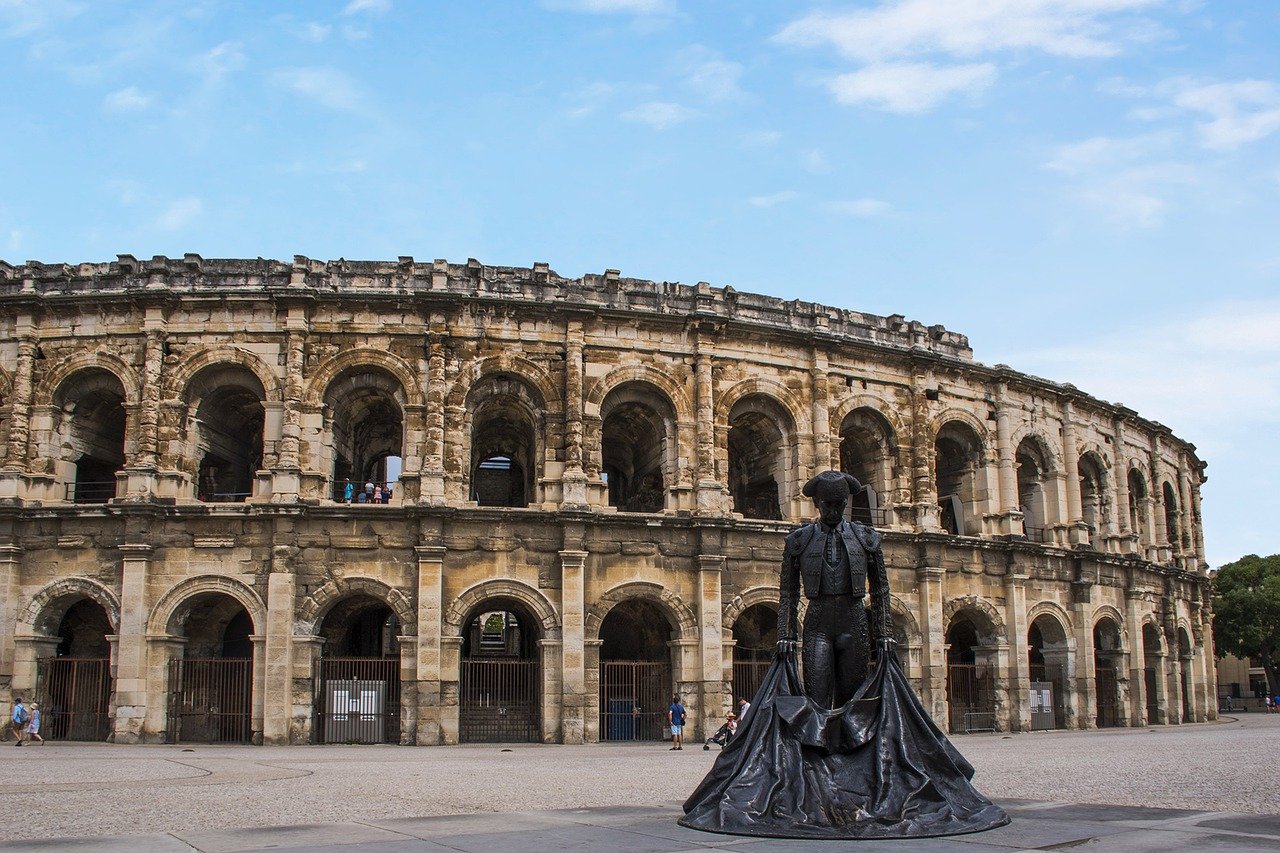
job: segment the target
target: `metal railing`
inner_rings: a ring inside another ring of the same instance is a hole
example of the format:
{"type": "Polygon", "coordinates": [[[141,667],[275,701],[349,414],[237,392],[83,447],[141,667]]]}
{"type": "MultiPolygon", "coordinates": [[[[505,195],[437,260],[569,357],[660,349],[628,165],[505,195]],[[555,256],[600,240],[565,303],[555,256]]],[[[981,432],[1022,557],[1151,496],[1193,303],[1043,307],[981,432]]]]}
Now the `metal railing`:
{"type": "Polygon", "coordinates": [[[852,520],[876,527],[882,527],[887,525],[889,520],[889,511],[885,508],[877,508],[853,507],[850,512],[850,517],[852,520]]]}
{"type": "Polygon", "coordinates": [[[670,664],[663,662],[633,661],[604,661],[600,668],[600,737],[602,741],[661,740],[667,736],[667,712],[672,694],[670,664]]]}
{"type": "Polygon", "coordinates": [[[222,492],[198,495],[197,499],[202,502],[216,503],[243,502],[252,496],[252,492],[222,492]]]}
{"type": "Polygon", "coordinates": [[[317,664],[315,675],[315,713],[314,740],[319,743],[400,743],[401,662],[399,657],[381,658],[322,658],[317,664]]]}
{"type": "Polygon", "coordinates": [[[65,484],[64,499],[69,502],[85,504],[90,503],[105,503],[116,497],[117,481],[113,479],[109,481],[72,481],[65,484]]]}
{"type": "Polygon", "coordinates": [[[459,693],[459,741],[472,743],[541,742],[540,710],[541,682],[541,668],[537,660],[503,659],[470,659],[461,661],[459,693]]]}
{"type": "Polygon", "coordinates": [[[1039,543],[1048,543],[1051,537],[1049,528],[1024,525],[1024,535],[1028,540],[1039,543]]]}
{"type": "Polygon", "coordinates": [[[39,699],[41,714],[41,732],[47,739],[91,741],[105,741],[111,732],[110,709],[111,680],[109,659],[84,658],[54,657],[39,661],[39,699]]]}
{"type": "Polygon", "coordinates": [[[218,743],[250,742],[252,736],[251,710],[252,676],[252,659],[187,658],[170,661],[169,739],[171,743],[195,742],[218,743]]]}

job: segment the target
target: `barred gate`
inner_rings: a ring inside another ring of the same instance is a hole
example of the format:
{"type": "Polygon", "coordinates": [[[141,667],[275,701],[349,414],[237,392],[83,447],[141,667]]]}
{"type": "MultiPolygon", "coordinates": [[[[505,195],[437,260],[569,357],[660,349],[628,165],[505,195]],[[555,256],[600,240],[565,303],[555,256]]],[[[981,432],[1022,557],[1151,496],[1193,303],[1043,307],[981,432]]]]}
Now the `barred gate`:
{"type": "Polygon", "coordinates": [[[168,737],[170,743],[198,742],[211,743],[246,743],[252,740],[252,659],[184,658],[170,661],[168,737]]]}
{"type": "Polygon", "coordinates": [[[947,692],[949,715],[949,726],[952,733],[995,730],[994,695],[994,678],[989,667],[972,664],[949,664],[947,668],[947,692]]]}
{"type": "Polygon", "coordinates": [[[760,686],[771,664],[767,661],[735,661],[733,664],[732,707],[736,714],[737,708],[736,701],[737,697],[745,698],[750,703],[754,704],[754,697],[760,686]]]}
{"type": "Polygon", "coordinates": [[[1160,706],[1157,688],[1157,672],[1155,668],[1149,667],[1144,669],[1144,678],[1146,698],[1147,725],[1154,725],[1158,723],[1160,706]]]}
{"type": "Polygon", "coordinates": [[[667,712],[673,692],[670,664],[662,662],[628,661],[607,661],[600,664],[600,737],[604,741],[661,740],[667,736],[667,712]]]}
{"type": "Polygon", "coordinates": [[[109,659],[53,657],[39,660],[37,695],[41,713],[41,734],[48,739],[90,741],[105,741],[111,733],[110,706],[111,684],[109,659]]]}
{"type": "Polygon", "coordinates": [[[1040,689],[1041,695],[1040,710],[1037,714],[1037,703],[1033,700],[1032,704],[1031,723],[1032,730],[1040,730],[1066,728],[1065,702],[1066,684],[1063,667],[1059,665],[1039,664],[1031,664],[1029,674],[1033,690],[1040,689]],[[1047,706],[1043,701],[1045,689],[1049,690],[1049,702],[1047,706]],[[1037,688],[1035,683],[1041,683],[1043,687],[1037,688]]]}
{"type": "Polygon", "coordinates": [[[313,740],[318,743],[399,743],[401,739],[400,726],[400,657],[387,658],[323,658],[317,662],[314,677],[315,694],[313,740]]]}
{"type": "Polygon", "coordinates": [[[1097,711],[1096,726],[1100,728],[1115,727],[1119,726],[1119,707],[1117,678],[1115,669],[1109,666],[1097,666],[1095,680],[1097,699],[1097,711]]]}
{"type": "Polygon", "coordinates": [[[537,660],[497,659],[479,659],[461,661],[460,679],[459,742],[485,743],[524,742],[541,742],[541,667],[537,660]]]}

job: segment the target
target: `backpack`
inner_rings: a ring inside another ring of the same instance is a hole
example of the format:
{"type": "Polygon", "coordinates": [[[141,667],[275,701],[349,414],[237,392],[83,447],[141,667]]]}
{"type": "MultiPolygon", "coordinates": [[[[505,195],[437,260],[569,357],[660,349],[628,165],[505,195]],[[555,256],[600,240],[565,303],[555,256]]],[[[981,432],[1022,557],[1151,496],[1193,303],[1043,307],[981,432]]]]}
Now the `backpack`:
{"type": "Polygon", "coordinates": [[[23,705],[15,705],[12,716],[12,721],[19,725],[27,723],[29,720],[29,715],[25,706],[23,705]]]}

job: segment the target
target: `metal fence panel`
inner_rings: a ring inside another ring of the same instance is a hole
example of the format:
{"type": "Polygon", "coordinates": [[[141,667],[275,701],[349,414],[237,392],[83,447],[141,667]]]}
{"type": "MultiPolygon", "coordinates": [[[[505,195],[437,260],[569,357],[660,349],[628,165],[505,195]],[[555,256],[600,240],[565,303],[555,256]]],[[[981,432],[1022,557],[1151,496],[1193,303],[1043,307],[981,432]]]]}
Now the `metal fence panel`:
{"type": "Polygon", "coordinates": [[[667,711],[673,691],[669,664],[662,662],[634,661],[608,661],[601,663],[600,680],[600,732],[602,740],[611,741],[643,740],[654,741],[667,737],[667,711]]]}
{"type": "Polygon", "coordinates": [[[39,661],[39,688],[37,694],[41,712],[41,733],[46,739],[92,741],[105,741],[111,733],[110,706],[111,684],[109,659],[53,657],[39,661]]]}
{"type": "Polygon", "coordinates": [[[252,740],[252,659],[186,658],[170,661],[170,693],[169,742],[242,743],[252,740]]]}
{"type": "Polygon", "coordinates": [[[401,698],[400,659],[396,658],[323,658],[318,662],[315,677],[315,721],[313,739],[320,743],[399,743],[401,739],[400,728],[400,702],[401,698]]]}
{"type": "Polygon", "coordinates": [[[950,731],[957,732],[995,731],[994,697],[994,677],[989,667],[972,664],[949,664],[947,668],[947,690],[950,731]]]}
{"type": "Polygon", "coordinates": [[[734,661],[733,666],[733,682],[732,693],[734,698],[732,709],[736,712],[736,697],[741,697],[754,704],[754,697],[760,686],[771,664],[766,661],[734,661]]]}
{"type": "Polygon", "coordinates": [[[498,659],[462,660],[460,676],[460,742],[541,742],[541,666],[534,660],[498,659]]]}
{"type": "Polygon", "coordinates": [[[1120,723],[1117,676],[1113,667],[1099,665],[1096,669],[1095,681],[1097,697],[1097,713],[1096,724],[1098,728],[1117,727],[1120,723]]]}

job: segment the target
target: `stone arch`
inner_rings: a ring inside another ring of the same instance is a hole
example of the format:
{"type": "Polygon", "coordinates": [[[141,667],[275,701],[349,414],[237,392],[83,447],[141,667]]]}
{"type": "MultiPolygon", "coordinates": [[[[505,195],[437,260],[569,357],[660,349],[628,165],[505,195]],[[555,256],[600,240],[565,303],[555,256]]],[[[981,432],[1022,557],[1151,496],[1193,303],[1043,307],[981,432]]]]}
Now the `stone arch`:
{"type": "Polygon", "coordinates": [[[895,596],[890,596],[891,620],[902,625],[908,646],[918,646],[922,644],[922,634],[919,628],[917,618],[910,608],[895,596]]]}
{"type": "Polygon", "coordinates": [[[182,580],[167,591],[152,609],[148,621],[148,633],[152,635],[174,634],[173,622],[183,603],[195,596],[205,593],[218,593],[227,595],[241,604],[252,620],[254,633],[262,633],[265,629],[266,609],[259,596],[251,587],[236,579],[223,576],[203,575],[182,580]]]}
{"type": "Polygon", "coordinates": [[[135,370],[117,355],[100,350],[81,352],[75,354],[51,368],[38,384],[32,399],[32,406],[51,406],[59,389],[75,374],[84,370],[99,369],[114,375],[124,389],[126,403],[137,403],[141,397],[141,382],[135,370]]]}
{"type": "Polygon", "coordinates": [[[212,349],[203,349],[184,359],[166,371],[162,387],[162,400],[186,399],[196,378],[205,370],[223,365],[243,367],[255,376],[261,385],[266,401],[282,401],[282,382],[260,358],[251,352],[235,347],[220,346],[212,349]]]}
{"type": "Polygon", "coordinates": [[[548,411],[559,411],[561,402],[558,384],[547,370],[529,359],[510,353],[502,353],[473,361],[463,368],[446,395],[445,408],[461,408],[466,406],[472,389],[488,378],[500,374],[510,374],[537,391],[548,411]]]}
{"type": "Polygon", "coordinates": [[[618,388],[631,383],[647,384],[670,405],[679,421],[691,421],[694,416],[693,407],[686,388],[656,367],[646,364],[634,365],[623,365],[616,367],[592,383],[584,395],[584,410],[588,417],[600,415],[600,407],[611,392],[618,388]]]}
{"type": "Polygon", "coordinates": [[[1050,616],[1058,623],[1069,643],[1074,636],[1074,626],[1069,612],[1060,605],[1052,601],[1041,601],[1032,606],[1027,612],[1026,623],[1028,627],[1037,619],[1042,616],[1050,616]]]}
{"type": "Polygon", "coordinates": [[[523,603],[541,626],[543,639],[558,639],[561,635],[559,616],[551,602],[538,590],[519,581],[508,579],[493,579],[477,583],[463,591],[445,611],[442,626],[445,635],[460,637],[465,627],[464,622],[472,612],[486,601],[503,598],[523,603]]]}
{"type": "Polygon", "coordinates": [[[653,602],[664,612],[675,626],[681,639],[695,639],[697,634],[697,621],[691,609],[675,594],[660,584],[646,581],[635,581],[622,584],[611,589],[599,597],[588,609],[584,623],[585,635],[589,640],[597,638],[605,618],[613,608],[624,601],[637,598],[653,602]]]}
{"type": "Polygon", "coordinates": [[[716,458],[732,499],[734,511],[754,519],[781,520],[790,517],[795,509],[801,489],[801,420],[797,418],[790,395],[767,380],[745,380],[734,387],[736,392],[727,396],[722,414],[716,417],[716,458]]]}
{"type": "Polygon", "coordinates": [[[1030,441],[1035,447],[1047,465],[1047,473],[1052,474],[1063,470],[1062,456],[1060,447],[1046,435],[1042,428],[1030,423],[1025,423],[1018,426],[1013,432],[1010,445],[1016,448],[1025,441],[1030,441]]]}
{"type": "Polygon", "coordinates": [[[730,414],[736,404],[744,398],[755,395],[760,395],[779,405],[791,418],[790,428],[798,434],[802,425],[809,422],[804,407],[794,393],[777,381],[765,378],[754,377],[739,381],[721,393],[715,407],[714,416],[715,423],[727,425],[730,414]]]}
{"type": "Polygon", "coordinates": [[[365,368],[379,368],[398,380],[404,396],[404,406],[425,406],[425,398],[415,370],[401,358],[385,351],[368,347],[362,347],[340,353],[322,364],[314,371],[304,391],[303,400],[304,405],[316,407],[322,405],[331,385],[347,373],[365,368]]]}
{"type": "Polygon", "coordinates": [[[889,437],[896,445],[902,437],[909,434],[909,427],[889,401],[870,394],[857,394],[843,398],[830,409],[829,428],[833,436],[839,433],[841,425],[850,414],[859,409],[868,409],[879,415],[883,420],[889,437]]]}
{"type": "Polygon", "coordinates": [[[731,632],[733,625],[742,614],[749,608],[758,604],[768,604],[778,606],[780,599],[777,585],[753,587],[736,594],[724,604],[722,611],[722,624],[724,632],[731,632]]]}
{"type": "MultiPolygon", "coordinates": [[[[852,518],[867,524],[882,524],[886,518],[878,512],[891,505],[898,485],[898,435],[895,423],[879,406],[874,404],[850,407],[834,425],[833,446],[833,461],[836,468],[857,478],[864,487],[863,491],[851,497],[852,518]]],[[[858,399],[865,400],[872,399],[862,394],[858,399]]]]}
{"type": "Polygon", "coordinates": [[[406,635],[416,634],[416,614],[410,599],[397,589],[375,578],[359,576],[332,579],[310,594],[298,610],[295,632],[304,635],[315,635],[328,611],[346,597],[359,594],[364,594],[381,601],[391,608],[406,635]]]}
{"type": "Polygon", "coordinates": [[[947,600],[943,610],[943,631],[944,636],[956,617],[967,614],[978,617],[973,620],[983,637],[1004,641],[1008,638],[1004,620],[997,608],[985,599],[977,596],[968,595],[947,600]]]}
{"type": "Polygon", "coordinates": [[[1144,655],[1152,657],[1165,654],[1167,650],[1167,646],[1162,625],[1155,614],[1149,612],[1141,620],[1138,632],[1142,640],[1144,655]],[[1148,635],[1145,630],[1147,626],[1151,626],[1155,640],[1155,649],[1148,649],[1146,641],[1148,635]]]}
{"type": "Polygon", "coordinates": [[[1111,604],[1102,604],[1095,609],[1090,620],[1091,627],[1096,628],[1103,619],[1109,619],[1115,623],[1122,651],[1127,650],[1128,644],[1128,632],[1125,619],[1120,610],[1111,604]]]}
{"type": "Polygon", "coordinates": [[[119,600],[111,590],[94,580],[81,577],[69,577],[49,583],[36,592],[18,617],[18,626],[34,634],[53,635],[58,629],[58,625],[67,608],[78,600],[87,598],[102,606],[113,630],[118,630],[120,613],[119,600]]]}
{"type": "Polygon", "coordinates": [[[990,444],[990,435],[986,423],[967,410],[952,407],[945,410],[930,420],[928,427],[929,440],[931,444],[936,442],[942,429],[952,422],[960,422],[972,430],[978,439],[982,450],[986,451],[990,444]]]}
{"type": "Polygon", "coordinates": [[[10,372],[0,366],[0,400],[8,400],[12,389],[12,378],[10,372]]]}

